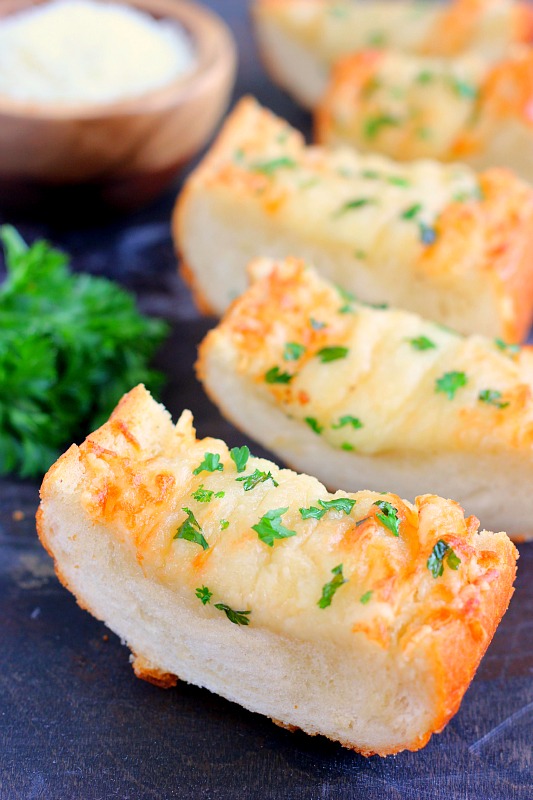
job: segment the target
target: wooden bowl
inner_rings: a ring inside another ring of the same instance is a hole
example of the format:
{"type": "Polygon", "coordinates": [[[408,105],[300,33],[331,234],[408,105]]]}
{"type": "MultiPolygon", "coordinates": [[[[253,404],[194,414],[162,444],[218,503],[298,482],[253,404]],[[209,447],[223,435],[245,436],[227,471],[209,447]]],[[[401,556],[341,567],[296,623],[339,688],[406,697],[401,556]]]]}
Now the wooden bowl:
{"type": "MultiPolygon", "coordinates": [[[[148,203],[172,182],[180,168],[199,151],[209,138],[227,107],[235,76],[236,50],[230,30],[217,16],[200,5],[182,0],[112,0],[139,8],[155,17],[179,21],[191,37],[196,51],[196,68],[182,78],[132,99],[112,103],[69,105],[54,103],[21,102],[0,95],[0,207],[13,212],[63,212],[80,219],[92,211],[128,211],[148,203]]],[[[39,4],[47,0],[1,0],[0,17],[39,4]]]]}

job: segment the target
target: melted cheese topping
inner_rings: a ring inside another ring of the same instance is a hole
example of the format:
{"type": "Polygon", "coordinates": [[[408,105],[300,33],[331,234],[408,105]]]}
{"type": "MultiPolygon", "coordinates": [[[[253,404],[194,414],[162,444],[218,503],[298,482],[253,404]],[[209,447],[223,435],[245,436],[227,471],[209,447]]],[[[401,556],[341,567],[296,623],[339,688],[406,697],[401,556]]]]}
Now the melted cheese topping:
{"type": "Polygon", "coordinates": [[[269,273],[235,303],[216,332],[235,371],[249,378],[254,391],[337,447],[365,454],[400,452],[454,451],[491,452],[519,449],[531,452],[533,444],[533,413],[532,382],[526,365],[513,349],[504,350],[496,343],[478,336],[464,337],[404,311],[371,309],[351,300],[298,261],[289,259],[286,263],[258,262],[254,270],[269,273]]]}
{"type": "MultiPolygon", "coordinates": [[[[90,519],[105,526],[133,551],[145,574],[199,605],[195,590],[205,587],[213,594],[203,614],[220,614],[214,603],[223,603],[240,612],[249,611],[249,623],[298,638],[317,638],[349,644],[357,633],[384,647],[403,646],[424,621],[455,614],[467,623],[476,616],[476,599],[497,575],[498,552],[479,550],[476,518],[466,519],[458,504],[433,496],[418,498],[414,506],[392,494],[367,492],[329,494],[316,479],[283,469],[264,459],[250,458],[244,471],[239,474],[224,442],[213,439],[196,440],[190,412],[184,412],[175,429],[141,386],[124,399],[108,423],[79,448],[78,458],[83,472],[82,506],[90,519]],[[456,570],[444,564],[443,576],[434,579],[426,564],[438,539],[444,540],[461,560],[456,570]],[[279,509],[281,522],[294,535],[266,544],[253,528],[267,513],[279,509]],[[303,519],[300,510],[337,498],[352,499],[352,511],[327,510],[321,519],[303,519]],[[176,536],[188,516],[191,511],[207,546],[176,536]],[[380,521],[378,501],[390,503],[399,519],[398,537],[380,521]],[[341,564],[343,580],[324,609],[319,606],[323,591],[341,564]],[[247,491],[241,479],[258,469],[273,476],[247,491]],[[140,442],[151,424],[157,427],[159,446],[144,450],[140,442]],[[219,455],[222,469],[197,471],[207,452],[219,455]],[[213,492],[208,503],[196,498],[197,489],[213,492]]],[[[497,549],[507,540],[503,533],[494,537],[497,549]]]]}

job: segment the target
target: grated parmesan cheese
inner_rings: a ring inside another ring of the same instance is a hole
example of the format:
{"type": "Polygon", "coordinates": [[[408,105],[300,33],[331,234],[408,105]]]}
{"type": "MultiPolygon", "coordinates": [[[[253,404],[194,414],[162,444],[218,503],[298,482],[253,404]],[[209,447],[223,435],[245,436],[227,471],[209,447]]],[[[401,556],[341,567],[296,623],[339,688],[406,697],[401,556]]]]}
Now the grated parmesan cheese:
{"type": "Polygon", "coordinates": [[[56,0],[7,17],[0,21],[0,93],[21,101],[70,103],[107,103],[140,95],[149,90],[161,87],[191,70],[195,61],[194,48],[185,30],[176,23],[154,19],[149,15],[130,6],[100,3],[95,0],[56,0]]]}

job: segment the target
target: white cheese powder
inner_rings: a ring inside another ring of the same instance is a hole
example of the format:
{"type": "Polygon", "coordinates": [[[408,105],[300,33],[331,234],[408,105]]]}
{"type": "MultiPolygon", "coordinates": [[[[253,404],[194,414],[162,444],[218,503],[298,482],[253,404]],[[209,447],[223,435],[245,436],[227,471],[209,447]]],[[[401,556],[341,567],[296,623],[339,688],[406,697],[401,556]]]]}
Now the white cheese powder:
{"type": "Polygon", "coordinates": [[[21,101],[70,103],[105,103],[137,96],[164,85],[185,74],[194,66],[195,56],[193,46],[184,29],[171,21],[156,20],[149,15],[130,6],[100,3],[95,0],[55,0],[0,20],[0,93],[21,101]]]}

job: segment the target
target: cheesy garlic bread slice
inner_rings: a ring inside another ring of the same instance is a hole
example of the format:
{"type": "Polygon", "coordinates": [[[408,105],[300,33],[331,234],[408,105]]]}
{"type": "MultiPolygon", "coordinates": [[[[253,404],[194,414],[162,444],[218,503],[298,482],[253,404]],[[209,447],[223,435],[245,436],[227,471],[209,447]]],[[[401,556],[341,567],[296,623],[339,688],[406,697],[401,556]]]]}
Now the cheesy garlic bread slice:
{"type": "Polygon", "coordinates": [[[404,497],[413,498],[428,486],[443,497],[453,497],[493,530],[505,529],[513,539],[533,539],[533,358],[530,351],[477,336],[464,337],[423,318],[403,311],[366,307],[324,280],[298,260],[290,259],[280,264],[261,259],[252,266],[255,273],[266,273],[233,305],[219,326],[208,334],[201,346],[197,372],[209,396],[232,422],[295,468],[315,475],[328,486],[345,490],[389,488],[404,497]]]}
{"type": "Polygon", "coordinates": [[[306,146],[301,134],[250,99],[244,99],[230,116],[214,146],[187,181],[175,208],[173,224],[174,240],[181,255],[183,275],[189,280],[201,309],[219,314],[247,287],[246,266],[253,257],[302,257],[313,263],[322,275],[368,302],[387,303],[418,312],[465,333],[477,332],[518,342],[527,336],[533,313],[533,189],[504,170],[491,170],[478,175],[467,166],[424,161],[403,166],[380,156],[360,156],[349,148],[329,149],[306,146]]]}
{"type": "Polygon", "coordinates": [[[362,152],[378,152],[402,161],[427,157],[446,161],[463,160],[477,169],[498,166],[512,169],[524,179],[533,182],[533,119],[530,112],[533,95],[533,48],[521,48],[491,67],[487,60],[472,56],[449,60],[426,58],[392,52],[365,51],[340,62],[335,69],[330,86],[316,113],[316,136],[324,144],[350,144],[362,152]]]}
{"type": "Polygon", "coordinates": [[[433,732],[440,731],[455,712],[512,595],[517,553],[505,533],[477,532],[478,522],[454,503],[429,494],[411,504],[390,493],[329,494],[315,478],[297,474],[250,455],[246,447],[230,449],[219,439],[196,439],[190,412],[184,412],[178,423],[139,386],[123,399],[107,423],[78,447],[73,445],[45,475],[37,521],[40,539],[55,560],[58,577],[75,595],[79,604],[104,622],[131,647],[136,675],[167,687],[179,678],[208,689],[284,725],[327,736],[367,755],[422,748],[433,732]]]}
{"type": "Polygon", "coordinates": [[[394,49],[410,53],[454,57],[466,51],[478,52],[490,58],[500,58],[515,43],[531,41],[533,34],[533,12],[528,3],[519,3],[507,0],[453,0],[447,3],[415,2],[403,0],[374,0],[366,2],[355,2],[348,0],[256,0],[253,10],[256,34],[262,58],[271,77],[305,107],[314,109],[326,88],[331,68],[340,58],[369,47],[394,49]]]}

